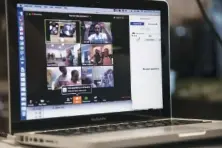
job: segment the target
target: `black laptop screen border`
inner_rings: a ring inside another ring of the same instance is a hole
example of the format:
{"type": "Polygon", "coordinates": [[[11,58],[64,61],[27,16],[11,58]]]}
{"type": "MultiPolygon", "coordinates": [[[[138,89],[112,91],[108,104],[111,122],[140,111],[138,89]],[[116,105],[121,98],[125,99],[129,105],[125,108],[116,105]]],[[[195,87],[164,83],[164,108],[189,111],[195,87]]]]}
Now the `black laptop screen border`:
{"type": "Polygon", "coordinates": [[[141,116],[135,116],[138,115],[144,114],[150,117],[155,116],[169,118],[167,117],[171,117],[170,84],[169,86],[169,25],[168,6],[166,2],[162,1],[133,1],[129,3],[124,1],[103,1],[93,0],[89,1],[85,0],[74,0],[76,1],[65,0],[61,1],[61,0],[48,1],[38,0],[8,0],[6,7],[7,15],[8,31],[9,55],[9,69],[10,73],[9,77],[10,81],[10,106],[11,110],[10,113],[11,133],[14,133],[28,131],[48,129],[72,127],[75,126],[93,124],[101,124],[105,123],[126,121],[135,120],[139,120],[141,116]],[[77,6],[84,7],[107,8],[132,9],[155,10],[161,10],[161,23],[162,55],[162,65],[163,73],[162,71],[163,83],[163,104],[164,108],[160,110],[139,111],[104,114],[72,117],[60,118],[47,119],[30,121],[22,121],[18,120],[20,117],[19,80],[18,49],[17,23],[16,5],[19,3],[27,4],[56,5],[77,6]]]}

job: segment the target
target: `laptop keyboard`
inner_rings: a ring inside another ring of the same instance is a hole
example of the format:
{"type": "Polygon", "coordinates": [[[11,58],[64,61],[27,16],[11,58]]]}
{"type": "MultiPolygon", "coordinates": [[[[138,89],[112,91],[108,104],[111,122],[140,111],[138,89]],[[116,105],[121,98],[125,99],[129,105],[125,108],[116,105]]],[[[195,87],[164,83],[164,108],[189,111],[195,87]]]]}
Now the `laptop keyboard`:
{"type": "Polygon", "coordinates": [[[148,128],[164,126],[181,125],[192,124],[203,123],[207,123],[202,121],[197,121],[179,120],[162,120],[160,121],[145,121],[133,122],[129,122],[114,124],[104,125],[92,126],[84,127],[69,129],[59,130],[53,131],[49,131],[38,133],[41,134],[54,135],[67,136],[80,135],[85,134],[89,134],[107,132],[116,131],[133,129],[144,128],[148,128]]]}

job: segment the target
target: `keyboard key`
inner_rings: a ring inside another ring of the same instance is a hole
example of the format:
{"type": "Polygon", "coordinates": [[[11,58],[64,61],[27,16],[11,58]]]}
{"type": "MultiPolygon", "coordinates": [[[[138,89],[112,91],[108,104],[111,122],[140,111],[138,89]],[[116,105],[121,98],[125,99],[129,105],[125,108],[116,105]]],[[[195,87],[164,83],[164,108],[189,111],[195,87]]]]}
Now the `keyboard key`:
{"type": "Polygon", "coordinates": [[[106,131],[106,128],[108,127],[104,126],[99,126],[96,128],[96,132],[102,132],[106,131]]]}
{"type": "Polygon", "coordinates": [[[144,126],[149,127],[154,127],[154,123],[150,122],[148,122],[144,124],[146,125],[144,126]]]}
{"type": "Polygon", "coordinates": [[[119,124],[119,126],[118,124],[116,128],[119,130],[121,130],[128,129],[127,125],[128,127],[128,124],[119,124]]]}
{"type": "Polygon", "coordinates": [[[165,124],[163,123],[160,122],[162,121],[158,122],[154,122],[154,126],[165,126],[165,124]]]}
{"type": "Polygon", "coordinates": [[[86,131],[86,133],[92,133],[96,132],[96,127],[89,127],[86,131]]]}
{"type": "Polygon", "coordinates": [[[166,126],[170,126],[171,125],[171,121],[169,120],[164,120],[160,122],[162,123],[166,126]]]}
{"type": "Polygon", "coordinates": [[[144,128],[145,126],[145,125],[141,123],[136,126],[139,128],[144,128]]]}
{"type": "MultiPolygon", "coordinates": [[[[87,129],[88,128],[80,128],[78,129],[80,133],[86,133],[87,129]]],[[[78,132],[78,131],[77,130],[77,132],[78,132]]]]}
{"type": "Polygon", "coordinates": [[[113,131],[117,130],[117,126],[111,125],[110,124],[107,128],[108,131],[113,131]]]}

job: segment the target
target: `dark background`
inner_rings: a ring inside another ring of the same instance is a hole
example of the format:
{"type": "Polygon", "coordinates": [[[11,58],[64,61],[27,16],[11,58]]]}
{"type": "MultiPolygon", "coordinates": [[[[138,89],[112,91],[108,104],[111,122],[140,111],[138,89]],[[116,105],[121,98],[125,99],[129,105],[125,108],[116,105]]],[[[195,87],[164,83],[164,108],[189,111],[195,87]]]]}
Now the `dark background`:
{"type": "Polygon", "coordinates": [[[5,18],[4,13],[5,15],[4,1],[0,1],[0,46],[1,44],[0,49],[0,80],[5,79],[6,79],[7,75],[7,68],[6,51],[7,53],[6,48],[6,34],[5,29],[6,25],[5,22],[5,18]]]}
{"type": "MultiPolygon", "coordinates": [[[[203,17],[195,0],[191,1],[175,0],[168,0],[170,5],[171,11],[171,70],[176,73],[176,82],[172,78],[173,106],[173,115],[177,117],[192,118],[218,119],[222,119],[222,115],[220,113],[222,110],[222,73],[222,48],[211,28],[203,17]]],[[[221,22],[222,4],[222,0],[201,0],[204,8],[210,20],[213,24],[213,26],[222,38],[222,26],[221,22]]]]}

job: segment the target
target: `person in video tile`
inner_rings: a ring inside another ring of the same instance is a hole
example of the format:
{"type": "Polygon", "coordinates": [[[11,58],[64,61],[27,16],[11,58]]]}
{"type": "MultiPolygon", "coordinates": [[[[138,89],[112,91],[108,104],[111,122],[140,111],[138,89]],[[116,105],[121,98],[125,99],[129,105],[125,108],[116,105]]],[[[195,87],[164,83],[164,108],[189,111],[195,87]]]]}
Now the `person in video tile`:
{"type": "Polygon", "coordinates": [[[113,68],[112,66],[108,66],[102,67],[104,66],[100,66],[98,67],[94,67],[93,70],[93,79],[94,83],[97,88],[101,88],[102,86],[102,88],[109,87],[114,87],[114,83],[113,68]]]}
{"type": "Polygon", "coordinates": [[[62,66],[58,67],[47,67],[47,84],[48,90],[56,90],[60,89],[64,86],[70,86],[77,85],[81,85],[81,67],[69,67],[62,66]]]}
{"type": "Polygon", "coordinates": [[[111,27],[111,23],[99,22],[84,22],[85,26],[84,42],[85,41],[87,41],[92,44],[98,44],[111,43],[112,41],[111,27]]]}
{"type": "Polygon", "coordinates": [[[81,65],[81,52],[79,48],[77,51],[78,55],[77,62],[78,67],[79,66],[81,65]]]}
{"type": "Polygon", "coordinates": [[[60,66],[80,66],[81,64],[81,59],[80,44],[48,44],[50,43],[46,44],[46,50],[47,56],[46,54],[47,62],[47,66],[51,66],[55,67],[60,66]]]}
{"type": "Polygon", "coordinates": [[[77,41],[77,37],[76,28],[77,22],[76,22],[72,20],[56,20],[50,19],[52,20],[45,20],[45,28],[46,41],[53,43],[70,44],[76,43],[77,41]]]}
{"type": "Polygon", "coordinates": [[[53,73],[51,70],[47,70],[47,86],[50,87],[51,87],[52,83],[52,79],[53,73]]]}
{"type": "Polygon", "coordinates": [[[74,62],[74,55],[72,53],[71,49],[67,49],[66,53],[67,51],[66,55],[67,53],[65,62],[66,64],[64,65],[69,66],[73,66],[74,65],[73,60],[74,62]]]}
{"type": "Polygon", "coordinates": [[[95,55],[93,56],[95,64],[95,65],[99,65],[98,66],[102,64],[102,57],[101,53],[99,49],[95,49],[95,55]]]}
{"type": "Polygon", "coordinates": [[[112,59],[109,53],[109,49],[107,48],[105,48],[104,51],[102,59],[102,64],[105,66],[112,65],[112,59]]]}
{"type": "Polygon", "coordinates": [[[81,46],[82,54],[82,64],[85,65],[105,66],[109,66],[113,65],[113,52],[112,45],[110,44],[101,44],[97,45],[85,44],[81,46]]]}
{"type": "Polygon", "coordinates": [[[82,75],[81,80],[82,78],[82,84],[88,85],[92,85],[93,88],[97,87],[93,84],[92,75],[93,75],[92,72],[92,67],[83,67],[82,70],[82,75]]]}
{"type": "Polygon", "coordinates": [[[64,26],[61,26],[60,29],[60,37],[73,37],[73,36],[75,32],[75,25],[71,24],[64,24],[64,26]]]}
{"type": "Polygon", "coordinates": [[[62,74],[58,77],[54,85],[55,85],[54,88],[55,89],[59,89],[63,86],[69,85],[69,82],[70,80],[67,74],[67,68],[64,66],[60,66],[59,69],[62,74]]]}
{"type": "Polygon", "coordinates": [[[72,70],[71,73],[71,82],[70,80],[69,85],[77,85],[82,84],[78,81],[80,80],[79,76],[79,74],[80,76],[79,71],[75,70],[72,70]]]}
{"type": "Polygon", "coordinates": [[[92,80],[91,75],[92,77],[92,71],[91,73],[90,69],[84,68],[82,70],[82,84],[89,84],[87,85],[92,84],[92,80]]]}
{"type": "Polygon", "coordinates": [[[113,71],[114,70],[110,69],[105,72],[103,77],[102,78],[102,82],[101,87],[114,87],[114,80],[113,75],[113,71]]]}
{"type": "Polygon", "coordinates": [[[49,26],[50,34],[53,35],[57,35],[59,32],[59,24],[55,22],[50,22],[49,26]]]}

